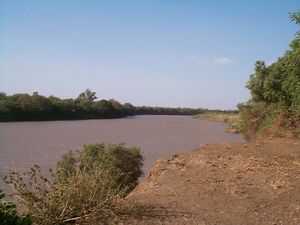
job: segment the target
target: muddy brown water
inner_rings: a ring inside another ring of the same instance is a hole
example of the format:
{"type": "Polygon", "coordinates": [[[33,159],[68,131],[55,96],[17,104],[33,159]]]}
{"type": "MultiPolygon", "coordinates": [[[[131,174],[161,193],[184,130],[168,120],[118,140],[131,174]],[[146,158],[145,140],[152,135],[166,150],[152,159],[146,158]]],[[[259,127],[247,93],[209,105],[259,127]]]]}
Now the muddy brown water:
{"type": "Polygon", "coordinates": [[[214,143],[242,141],[242,135],[224,133],[227,126],[225,123],[198,120],[188,116],[146,116],[138,116],[119,119],[64,121],[28,122],[20,122],[0,123],[0,175],[4,174],[12,168],[22,169],[27,169],[35,163],[40,165],[45,168],[54,168],[57,162],[63,154],[87,144],[104,142],[109,143],[125,143],[127,147],[135,146],[140,147],[145,159],[143,168],[146,174],[151,166],[159,159],[166,159],[177,153],[187,150],[193,149],[205,144],[214,143]]]}

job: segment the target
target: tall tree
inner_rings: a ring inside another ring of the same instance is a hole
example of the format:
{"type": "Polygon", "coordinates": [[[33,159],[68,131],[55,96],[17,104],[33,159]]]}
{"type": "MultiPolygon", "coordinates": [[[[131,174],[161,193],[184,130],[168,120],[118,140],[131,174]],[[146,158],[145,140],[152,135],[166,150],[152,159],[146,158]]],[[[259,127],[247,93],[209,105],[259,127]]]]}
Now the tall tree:
{"type": "Polygon", "coordinates": [[[264,82],[268,75],[268,71],[266,65],[264,61],[257,61],[255,64],[255,73],[251,75],[246,87],[250,90],[254,101],[261,101],[265,99],[264,96],[264,82]]]}
{"type": "Polygon", "coordinates": [[[92,92],[89,88],[85,90],[85,92],[80,93],[77,99],[83,100],[87,100],[92,101],[96,99],[97,99],[96,94],[96,92],[92,92]]]}

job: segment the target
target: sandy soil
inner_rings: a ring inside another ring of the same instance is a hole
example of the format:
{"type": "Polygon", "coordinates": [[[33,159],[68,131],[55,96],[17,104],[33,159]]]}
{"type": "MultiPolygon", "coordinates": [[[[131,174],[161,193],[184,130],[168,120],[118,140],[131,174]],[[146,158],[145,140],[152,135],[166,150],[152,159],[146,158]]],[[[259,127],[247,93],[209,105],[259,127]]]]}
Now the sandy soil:
{"type": "Polygon", "coordinates": [[[173,156],[169,161],[160,161],[153,167],[147,180],[140,184],[133,193],[128,196],[128,201],[134,202],[140,210],[136,219],[129,219],[123,224],[197,224],[201,225],[220,224],[273,224],[300,224],[300,141],[284,140],[258,140],[251,143],[242,143],[207,145],[199,149],[173,156]]]}

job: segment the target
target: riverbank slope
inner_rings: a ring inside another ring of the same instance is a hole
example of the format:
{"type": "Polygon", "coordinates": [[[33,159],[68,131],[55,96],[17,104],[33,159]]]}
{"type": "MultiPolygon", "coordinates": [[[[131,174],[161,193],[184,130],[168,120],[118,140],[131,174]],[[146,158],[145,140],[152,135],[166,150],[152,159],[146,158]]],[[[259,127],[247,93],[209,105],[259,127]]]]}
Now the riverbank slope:
{"type": "Polygon", "coordinates": [[[171,160],[160,160],[151,170],[148,179],[143,182],[128,196],[128,200],[140,206],[140,217],[127,222],[131,224],[258,224],[300,224],[300,141],[283,139],[265,140],[260,139],[250,143],[213,144],[188,152],[173,156],[171,160]]]}

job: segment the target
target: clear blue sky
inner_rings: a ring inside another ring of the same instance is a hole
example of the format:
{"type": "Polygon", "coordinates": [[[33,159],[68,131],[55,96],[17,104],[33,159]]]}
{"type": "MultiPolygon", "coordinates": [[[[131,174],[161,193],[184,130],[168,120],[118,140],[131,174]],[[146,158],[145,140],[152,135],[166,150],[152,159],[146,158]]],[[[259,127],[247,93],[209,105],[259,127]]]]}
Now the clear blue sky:
{"type": "Polygon", "coordinates": [[[249,97],[249,92],[244,86],[253,70],[255,61],[261,59],[271,63],[288,49],[288,44],[295,36],[298,27],[289,20],[288,13],[300,10],[300,0],[200,0],[196,1],[170,0],[124,0],[116,1],[70,0],[24,1],[0,0],[0,90],[8,94],[19,93],[31,93],[35,91],[47,96],[52,95],[64,98],[76,97],[87,88],[96,91],[98,98],[114,98],[123,103],[130,102],[135,105],[197,107],[233,109],[237,103],[246,101],[249,97]]]}

